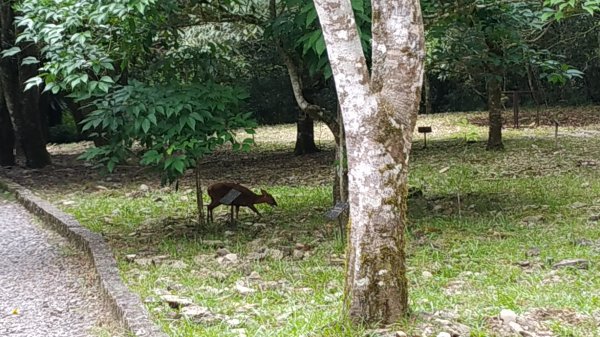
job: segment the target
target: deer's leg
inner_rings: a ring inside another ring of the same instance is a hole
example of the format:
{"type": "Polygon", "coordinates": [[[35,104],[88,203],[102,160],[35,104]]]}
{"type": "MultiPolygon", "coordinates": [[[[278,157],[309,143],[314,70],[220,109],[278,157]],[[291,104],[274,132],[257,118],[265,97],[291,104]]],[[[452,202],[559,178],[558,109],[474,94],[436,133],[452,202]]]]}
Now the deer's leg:
{"type": "Polygon", "coordinates": [[[213,209],[220,205],[221,204],[213,200],[210,201],[212,202],[208,205],[207,206],[207,222],[210,217],[210,219],[211,224],[214,220],[213,219],[213,209]]]}
{"type": "Polygon", "coordinates": [[[262,217],[262,216],[258,210],[256,209],[254,205],[249,205],[249,208],[255,212],[258,216],[259,218],[262,217]]]}

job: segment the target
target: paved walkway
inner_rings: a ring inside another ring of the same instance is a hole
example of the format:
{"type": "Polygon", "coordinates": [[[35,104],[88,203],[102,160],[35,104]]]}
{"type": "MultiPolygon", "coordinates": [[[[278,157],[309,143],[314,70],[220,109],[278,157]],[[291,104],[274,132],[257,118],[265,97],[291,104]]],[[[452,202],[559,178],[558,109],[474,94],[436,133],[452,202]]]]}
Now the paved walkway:
{"type": "Polygon", "coordinates": [[[116,326],[101,302],[98,289],[94,284],[94,277],[82,253],[72,247],[64,238],[45,228],[22,207],[15,202],[6,200],[0,191],[0,337],[46,337],[113,336],[116,326]]]}

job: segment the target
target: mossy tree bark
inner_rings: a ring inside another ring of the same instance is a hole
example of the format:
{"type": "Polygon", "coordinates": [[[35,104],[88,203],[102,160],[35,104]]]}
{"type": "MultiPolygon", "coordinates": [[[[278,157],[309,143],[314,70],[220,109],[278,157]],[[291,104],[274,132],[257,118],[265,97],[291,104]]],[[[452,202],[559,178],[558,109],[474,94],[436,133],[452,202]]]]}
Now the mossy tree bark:
{"type": "MultiPolygon", "coordinates": [[[[34,87],[24,92],[24,82],[28,79],[37,75],[37,68],[36,64],[28,65],[21,65],[21,59],[31,56],[38,57],[36,46],[31,44],[27,45],[21,44],[21,51],[17,56],[0,58],[0,79],[3,89],[4,97],[13,125],[17,140],[25,155],[27,167],[40,168],[50,164],[50,156],[46,148],[46,140],[43,134],[41,116],[39,108],[39,89],[34,87]]],[[[0,43],[3,50],[14,46],[16,34],[14,27],[14,13],[12,7],[14,1],[1,1],[0,6],[0,43]]]]}
{"type": "Polygon", "coordinates": [[[372,67],[370,75],[359,38],[350,1],[328,0],[314,0],[322,28],[335,81],[345,129],[349,175],[350,233],[347,255],[346,301],[350,316],[354,322],[372,324],[377,323],[384,324],[396,322],[408,313],[408,299],[404,246],[404,234],[406,219],[406,209],[408,162],[412,139],[418,111],[423,80],[424,40],[422,19],[419,2],[415,0],[403,1],[372,0],[372,67]]]}

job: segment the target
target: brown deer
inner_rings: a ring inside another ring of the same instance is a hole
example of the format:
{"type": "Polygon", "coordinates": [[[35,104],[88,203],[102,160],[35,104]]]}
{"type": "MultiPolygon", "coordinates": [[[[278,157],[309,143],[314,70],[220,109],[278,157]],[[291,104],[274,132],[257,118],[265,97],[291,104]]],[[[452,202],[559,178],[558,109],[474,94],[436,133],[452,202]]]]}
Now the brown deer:
{"type": "MultiPolygon", "coordinates": [[[[222,204],[225,204],[221,201],[232,189],[240,193],[230,202],[231,208],[231,223],[234,224],[234,217],[233,208],[235,205],[236,211],[235,217],[239,218],[239,210],[240,206],[244,206],[248,207],[256,213],[260,217],[262,216],[254,206],[255,204],[266,203],[272,206],[278,206],[273,196],[264,190],[262,190],[260,195],[256,194],[249,189],[237,183],[216,183],[208,187],[208,194],[211,198],[211,202],[207,207],[207,221],[213,222],[213,209],[222,204]]],[[[233,195],[238,194],[234,192],[233,195]]]]}

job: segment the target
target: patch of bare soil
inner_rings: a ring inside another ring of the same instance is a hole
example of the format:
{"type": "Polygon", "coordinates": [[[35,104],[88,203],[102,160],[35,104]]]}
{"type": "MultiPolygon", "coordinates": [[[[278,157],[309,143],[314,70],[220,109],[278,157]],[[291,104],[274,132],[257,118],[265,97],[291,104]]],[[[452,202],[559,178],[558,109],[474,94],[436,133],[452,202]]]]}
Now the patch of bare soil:
{"type": "MultiPolygon", "coordinates": [[[[232,181],[252,186],[261,185],[284,185],[288,186],[303,185],[331,185],[333,177],[334,150],[327,148],[318,153],[300,156],[295,156],[291,150],[280,150],[256,151],[249,153],[242,153],[223,150],[206,157],[201,166],[201,179],[205,187],[214,182],[221,181],[232,181]]],[[[0,169],[5,174],[24,186],[49,194],[59,190],[61,194],[73,191],[97,191],[97,185],[119,188],[132,184],[145,184],[152,187],[160,187],[160,174],[134,162],[129,165],[119,165],[113,174],[109,174],[77,159],[90,144],[84,143],[55,146],[48,146],[54,163],[42,169],[26,169],[19,167],[8,169],[0,169]]],[[[179,189],[195,187],[193,170],[188,170],[179,183],[179,189]]]]}

